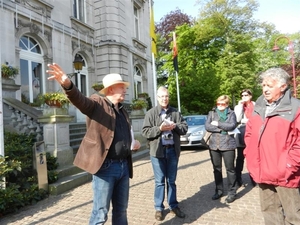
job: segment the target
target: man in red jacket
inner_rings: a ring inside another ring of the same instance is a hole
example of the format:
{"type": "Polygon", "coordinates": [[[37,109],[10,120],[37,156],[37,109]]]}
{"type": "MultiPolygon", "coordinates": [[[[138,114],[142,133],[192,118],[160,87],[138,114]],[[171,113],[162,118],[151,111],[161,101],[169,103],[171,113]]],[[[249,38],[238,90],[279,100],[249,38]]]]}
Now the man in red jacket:
{"type": "Polygon", "coordinates": [[[247,167],[250,174],[259,187],[261,207],[266,225],[296,224],[300,224],[300,131],[300,102],[298,99],[291,97],[291,93],[288,85],[290,77],[282,68],[271,68],[260,75],[263,94],[257,100],[255,106],[253,115],[249,120],[246,126],[245,140],[246,148],[244,152],[247,163],[247,167]]]}

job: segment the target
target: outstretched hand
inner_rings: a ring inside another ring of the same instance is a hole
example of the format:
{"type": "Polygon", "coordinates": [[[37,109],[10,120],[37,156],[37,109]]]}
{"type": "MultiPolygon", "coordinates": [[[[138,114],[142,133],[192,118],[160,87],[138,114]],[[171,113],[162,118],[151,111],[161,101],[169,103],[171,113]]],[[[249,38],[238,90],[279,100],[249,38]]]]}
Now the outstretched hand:
{"type": "Polygon", "coordinates": [[[52,64],[48,64],[48,66],[49,70],[45,71],[50,75],[48,78],[48,80],[55,80],[61,85],[66,88],[69,88],[71,85],[71,81],[67,75],[64,72],[58,64],[54,63],[52,64]]]}

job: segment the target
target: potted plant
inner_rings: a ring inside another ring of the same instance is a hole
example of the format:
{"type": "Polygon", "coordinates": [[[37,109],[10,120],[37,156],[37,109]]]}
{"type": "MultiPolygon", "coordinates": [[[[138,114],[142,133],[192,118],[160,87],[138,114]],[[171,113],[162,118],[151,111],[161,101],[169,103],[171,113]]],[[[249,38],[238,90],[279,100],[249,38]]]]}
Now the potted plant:
{"type": "Polygon", "coordinates": [[[138,93],[138,98],[144,98],[145,99],[149,96],[148,93],[144,92],[142,93],[138,93]]]}
{"type": "Polygon", "coordinates": [[[69,103],[70,103],[67,97],[63,92],[58,91],[56,92],[48,92],[41,95],[40,94],[40,99],[43,105],[45,102],[48,105],[52,107],[64,108],[68,107],[69,103]]]}
{"type": "Polygon", "coordinates": [[[135,99],[132,101],[131,108],[133,110],[139,110],[146,109],[148,105],[147,101],[143,99],[135,99]]]}
{"type": "Polygon", "coordinates": [[[18,74],[19,70],[17,67],[13,67],[9,65],[5,64],[2,64],[1,67],[1,75],[4,79],[8,79],[15,78],[16,75],[18,74]]]}
{"type": "Polygon", "coordinates": [[[92,87],[95,91],[99,91],[104,88],[104,85],[103,84],[95,83],[92,85],[92,87]]]}

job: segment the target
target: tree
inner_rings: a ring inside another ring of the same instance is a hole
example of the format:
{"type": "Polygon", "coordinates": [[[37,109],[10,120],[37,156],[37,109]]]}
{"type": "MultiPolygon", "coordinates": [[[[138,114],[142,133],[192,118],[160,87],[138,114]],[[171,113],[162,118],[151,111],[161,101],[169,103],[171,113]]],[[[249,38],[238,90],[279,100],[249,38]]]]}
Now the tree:
{"type": "Polygon", "coordinates": [[[170,60],[164,56],[168,55],[167,54],[171,53],[172,32],[174,32],[176,28],[176,27],[181,25],[186,24],[190,26],[193,24],[193,20],[191,16],[189,16],[186,14],[182,13],[180,9],[176,8],[176,10],[170,12],[160,19],[160,22],[156,24],[157,45],[158,53],[156,60],[157,72],[157,82],[158,86],[163,85],[167,82],[169,74],[169,71],[166,71],[163,67],[166,62],[166,60],[170,60]]]}
{"type": "Polygon", "coordinates": [[[162,18],[161,18],[159,23],[156,24],[156,33],[159,34],[161,41],[160,45],[158,46],[161,51],[170,51],[170,45],[172,41],[172,35],[170,35],[171,33],[175,31],[176,27],[185,24],[192,25],[193,21],[192,17],[184,13],[182,13],[180,9],[176,8],[176,10],[169,13],[162,18]]]}
{"type": "MultiPolygon", "coordinates": [[[[261,93],[261,87],[259,86],[258,77],[259,73],[271,67],[277,66],[280,59],[287,63],[286,55],[282,53],[279,58],[275,57],[272,51],[275,38],[280,35],[273,25],[265,22],[260,22],[253,19],[253,13],[258,7],[257,1],[251,0],[206,0],[202,8],[199,19],[192,24],[184,24],[176,27],[178,54],[179,74],[178,76],[179,82],[181,106],[189,113],[196,113],[205,114],[214,106],[216,98],[220,95],[227,94],[233,99],[233,107],[235,103],[235,99],[240,97],[239,94],[242,89],[247,88],[251,89],[254,94],[254,101],[261,93]]],[[[172,56],[171,51],[166,52],[161,50],[160,54],[160,59],[163,63],[160,71],[164,71],[166,83],[170,93],[170,103],[176,107],[177,101],[176,78],[173,73],[172,56]]]]}

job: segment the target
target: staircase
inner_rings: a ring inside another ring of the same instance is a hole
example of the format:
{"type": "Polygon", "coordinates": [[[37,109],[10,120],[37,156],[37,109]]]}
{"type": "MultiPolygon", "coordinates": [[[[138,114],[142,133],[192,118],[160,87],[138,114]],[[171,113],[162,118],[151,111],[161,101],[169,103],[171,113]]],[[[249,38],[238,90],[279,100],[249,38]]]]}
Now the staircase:
{"type": "MultiPolygon", "coordinates": [[[[49,193],[52,195],[58,195],[69,190],[79,186],[87,182],[91,181],[92,177],[92,175],[84,171],[73,165],[69,165],[67,166],[61,167],[61,168],[57,170],[58,174],[58,181],[52,184],[49,184],[49,193]]],[[[84,123],[72,123],[69,125],[70,133],[70,145],[73,149],[74,156],[75,156],[77,152],[82,139],[86,132],[86,124],[84,123]]]]}

